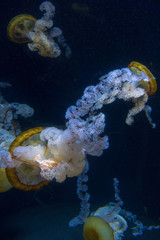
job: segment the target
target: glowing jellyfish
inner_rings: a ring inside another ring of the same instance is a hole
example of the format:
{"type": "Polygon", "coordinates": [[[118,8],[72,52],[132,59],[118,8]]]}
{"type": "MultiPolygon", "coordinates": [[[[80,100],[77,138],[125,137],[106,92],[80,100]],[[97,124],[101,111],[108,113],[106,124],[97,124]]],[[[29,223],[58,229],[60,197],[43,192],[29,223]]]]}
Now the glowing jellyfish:
{"type": "MultiPolygon", "coordinates": [[[[40,174],[40,170],[38,164],[37,164],[33,161],[32,160],[28,161],[24,159],[18,159],[18,164],[13,168],[6,168],[6,171],[7,177],[12,186],[21,190],[28,191],[33,190],[37,190],[48,184],[49,182],[41,177],[40,174]]],[[[30,145],[34,146],[38,145],[39,141],[39,135],[44,128],[40,127],[36,127],[38,128],[33,128],[21,133],[19,136],[17,136],[10,146],[9,148],[9,152],[14,160],[16,160],[15,156],[13,154],[14,149],[19,146],[25,146],[30,145]]]]}
{"type": "Polygon", "coordinates": [[[12,18],[7,27],[7,34],[10,40],[17,43],[21,44],[22,43],[27,43],[31,41],[28,35],[28,33],[33,31],[36,20],[32,15],[26,14],[22,14],[18,15],[13,18],[12,18]]]}

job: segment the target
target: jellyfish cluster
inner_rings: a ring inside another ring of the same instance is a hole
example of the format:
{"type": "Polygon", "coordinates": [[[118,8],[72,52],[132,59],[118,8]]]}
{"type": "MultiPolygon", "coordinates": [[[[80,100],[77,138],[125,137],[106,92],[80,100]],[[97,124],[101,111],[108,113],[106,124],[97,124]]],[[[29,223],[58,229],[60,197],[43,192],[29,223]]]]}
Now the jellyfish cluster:
{"type": "Polygon", "coordinates": [[[97,85],[87,87],[84,92],[83,96],[76,102],[75,106],[70,106],[66,112],[66,129],[64,130],[53,127],[46,128],[40,127],[30,129],[18,135],[10,145],[8,149],[0,149],[0,166],[6,173],[3,182],[7,182],[6,191],[12,186],[21,190],[27,191],[40,189],[54,179],[58,182],[62,182],[68,177],[78,176],[78,184],[79,186],[78,195],[82,202],[80,215],[71,222],[69,226],[75,226],[79,224],[85,223],[84,228],[84,236],[85,240],[90,240],[94,231],[88,234],[88,224],[90,228],[104,225],[104,237],[100,239],[120,239],[127,227],[126,220],[119,214],[121,201],[116,205],[109,205],[98,210],[89,217],[89,194],[85,193],[88,187],[82,182],[87,182],[87,177],[85,174],[88,170],[86,159],[87,155],[98,156],[102,155],[103,151],[109,147],[108,137],[104,135],[105,121],[105,115],[100,111],[103,106],[112,103],[117,99],[121,99],[125,101],[132,101],[134,105],[129,111],[125,121],[130,126],[134,121],[135,115],[144,110],[149,121],[152,127],[156,127],[146,109],[151,109],[146,105],[149,95],[154,93],[157,88],[155,79],[148,69],[140,63],[133,62],[126,68],[115,70],[101,77],[97,85]],[[105,226],[106,221],[109,225],[105,226]]]}
{"type": "MultiPolygon", "coordinates": [[[[125,101],[132,101],[135,105],[130,109],[126,118],[126,123],[130,125],[134,122],[134,116],[143,110],[149,115],[146,109],[148,106],[146,105],[151,88],[155,79],[146,74],[146,71],[141,71],[138,67],[134,67],[134,72],[132,69],[132,63],[126,68],[115,70],[101,77],[97,85],[87,87],[84,92],[82,98],[77,101],[75,106],[70,106],[66,112],[66,117],[67,121],[65,130],[54,128],[56,127],[32,129],[28,132],[21,133],[10,146],[9,151],[1,153],[1,160],[3,157],[3,164],[0,165],[9,169],[15,167],[18,178],[23,179],[22,172],[28,171],[28,165],[32,168],[30,179],[34,178],[37,184],[40,182],[50,181],[54,179],[58,182],[63,182],[68,177],[77,176],[82,173],[85,167],[87,155],[98,156],[102,155],[103,151],[109,147],[108,137],[104,135],[105,121],[105,115],[100,111],[103,106],[111,103],[118,99],[122,99],[125,101]],[[5,159],[2,155],[8,156],[5,159]]],[[[36,183],[31,181],[25,176],[24,178],[27,182],[22,181],[23,185],[33,185],[36,183]]],[[[150,122],[153,128],[155,125],[149,116],[150,122]]],[[[12,170],[6,170],[10,172],[12,170]]]]}
{"type": "MultiPolygon", "coordinates": [[[[88,180],[87,173],[89,169],[89,164],[87,160],[87,155],[96,156],[101,156],[104,150],[109,147],[109,141],[104,131],[106,125],[104,113],[101,112],[102,107],[111,104],[117,100],[129,101],[133,103],[133,107],[128,112],[126,119],[126,124],[132,125],[137,114],[143,110],[152,128],[156,127],[151,118],[150,114],[152,109],[147,104],[150,95],[153,95],[157,89],[156,79],[152,74],[147,67],[138,62],[133,61],[125,68],[114,70],[100,77],[96,85],[86,87],[82,96],[75,104],[67,109],[65,114],[66,122],[66,129],[59,129],[55,127],[36,127],[20,133],[18,132],[13,133],[13,123],[19,113],[25,117],[31,116],[33,112],[32,108],[23,104],[13,103],[9,104],[2,99],[0,121],[1,125],[0,134],[0,138],[4,138],[5,145],[0,146],[0,192],[8,191],[12,187],[25,191],[35,191],[49,184],[51,180],[61,183],[67,178],[78,177],[77,185],[78,187],[77,192],[78,196],[81,201],[81,210],[79,216],[69,223],[71,227],[84,223],[83,235],[85,240],[117,240],[122,238],[124,232],[127,228],[127,217],[131,219],[136,223],[134,216],[121,208],[123,204],[119,196],[118,181],[114,180],[115,197],[116,203],[111,203],[99,209],[90,215],[89,193],[87,193],[88,188],[86,184],[88,180]]],[[[57,58],[61,53],[60,45],[66,49],[66,55],[69,56],[71,52],[69,47],[66,42],[60,28],[54,27],[53,20],[55,13],[55,7],[51,2],[45,1],[40,6],[40,11],[44,12],[42,18],[38,20],[32,16],[27,14],[22,14],[15,17],[9,22],[7,30],[9,39],[16,43],[27,43],[30,50],[38,52],[42,57],[57,58]]],[[[155,228],[159,229],[159,226],[156,227],[152,226],[151,229],[155,228]]]]}

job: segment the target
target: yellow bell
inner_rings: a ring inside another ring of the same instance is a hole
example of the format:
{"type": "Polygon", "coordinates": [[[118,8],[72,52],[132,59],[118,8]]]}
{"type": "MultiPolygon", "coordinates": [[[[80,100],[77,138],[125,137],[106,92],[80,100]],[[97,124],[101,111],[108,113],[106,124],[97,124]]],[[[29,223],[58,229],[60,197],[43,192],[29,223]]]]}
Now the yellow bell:
{"type": "Polygon", "coordinates": [[[5,192],[11,189],[12,187],[12,186],[8,180],[6,173],[6,170],[4,168],[0,168],[0,192],[5,192]]]}

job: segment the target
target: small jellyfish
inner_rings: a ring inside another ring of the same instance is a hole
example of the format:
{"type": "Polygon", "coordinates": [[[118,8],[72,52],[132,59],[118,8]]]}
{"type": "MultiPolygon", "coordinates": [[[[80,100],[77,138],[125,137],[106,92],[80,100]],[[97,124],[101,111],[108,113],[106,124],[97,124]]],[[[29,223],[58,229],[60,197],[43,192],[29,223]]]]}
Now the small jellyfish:
{"type": "Polygon", "coordinates": [[[90,217],[88,217],[84,225],[83,230],[84,239],[87,240],[120,240],[123,236],[124,231],[126,231],[127,227],[127,223],[126,221],[119,213],[121,209],[120,205],[120,201],[116,204],[114,203],[110,203],[110,204],[100,208],[93,212],[90,217]]]}
{"type": "Polygon", "coordinates": [[[54,26],[53,18],[55,13],[55,7],[52,3],[48,1],[44,1],[39,7],[40,11],[44,12],[42,17],[39,19],[34,18],[32,15],[26,14],[21,14],[13,18],[9,23],[7,29],[7,34],[10,40],[16,43],[28,43],[28,48],[32,51],[36,51],[40,55],[44,57],[57,58],[61,53],[60,45],[64,50],[65,48],[65,53],[66,57],[70,57],[71,53],[70,47],[68,45],[64,37],[61,29],[54,26]]]}

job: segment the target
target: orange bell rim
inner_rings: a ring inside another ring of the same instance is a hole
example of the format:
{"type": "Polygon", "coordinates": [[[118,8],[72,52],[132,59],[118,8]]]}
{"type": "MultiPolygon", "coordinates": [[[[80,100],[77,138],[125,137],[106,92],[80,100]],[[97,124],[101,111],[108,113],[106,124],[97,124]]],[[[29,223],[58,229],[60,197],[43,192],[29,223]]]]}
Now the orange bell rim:
{"type": "Polygon", "coordinates": [[[155,78],[148,68],[144,65],[138,62],[134,61],[133,61],[128,65],[128,68],[132,69],[131,68],[133,67],[139,70],[140,71],[144,72],[149,78],[149,87],[150,85],[148,92],[147,90],[148,95],[153,95],[157,90],[157,83],[155,78]]]}
{"type": "Polygon", "coordinates": [[[37,19],[31,15],[29,14],[20,14],[16,16],[11,19],[7,27],[7,34],[9,39],[14,42],[17,43],[21,44],[22,43],[26,43],[31,41],[27,38],[23,39],[24,40],[19,40],[15,38],[14,33],[16,26],[22,22],[22,21],[27,20],[31,22],[35,23],[37,19]]]}
{"type": "MultiPolygon", "coordinates": [[[[17,174],[16,168],[6,168],[6,171],[7,177],[11,185],[16,188],[25,191],[34,191],[38,190],[43,187],[49,184],[50,181],[46,180],[44,180],[39,183],[35,185],[27,185],[21,182],[17,174]]],[[[13,142],[11,144],[8,151],[10,152],[12,158],[13,156],[14,158],[13,151],[16,147],[20,146],[27,140],[32,136],[36,134],[41,133],[41,131],[45,129],[46,128],[40,127],[35,127],[37,128],[32,128],[28,130],[23,132],[15,138],[13,142]]]]}

